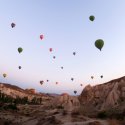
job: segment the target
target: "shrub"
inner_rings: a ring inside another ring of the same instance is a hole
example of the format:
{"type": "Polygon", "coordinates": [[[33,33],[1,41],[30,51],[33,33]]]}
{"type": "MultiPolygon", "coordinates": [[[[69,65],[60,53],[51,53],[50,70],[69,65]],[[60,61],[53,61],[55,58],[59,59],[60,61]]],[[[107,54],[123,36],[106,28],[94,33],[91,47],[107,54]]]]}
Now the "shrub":
{"type": "Polygon", "coordinates": [[[63,110],[62,115],[64,116],[68,114],[66,110],[63,110]]]}
{"type": "Polygon", "coordinates": [[[98,113],[97,116],[99,118],[103,119],[107,118],[107,114],[106,111],[102,111],[98,113]]]}
{"type": "Polygon", "coordinates": [[[63,109],[65,108],[61,105],[57,106],[57,109],[63,109]]]}
{"type": "Polygon", "coordinates": [[[71,114],[72,117],[80,115],[80,112],[78,111],[72,111],[71,114]]]}
{"type": "Polygon", "coordinates": [[[14,110],[18,110],[17,106],[14,104],[10,104],[5,106],[4,107],[5,110],[11,109],[14,110]]]}

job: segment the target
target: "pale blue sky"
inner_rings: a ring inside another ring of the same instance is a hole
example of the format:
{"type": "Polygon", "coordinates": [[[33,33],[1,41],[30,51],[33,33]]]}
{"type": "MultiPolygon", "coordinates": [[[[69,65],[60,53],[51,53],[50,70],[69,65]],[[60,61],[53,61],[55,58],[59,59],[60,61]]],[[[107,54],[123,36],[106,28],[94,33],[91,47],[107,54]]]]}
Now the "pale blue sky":
{"type": "Polygon", "coordinates": [[[93,85],[106,82],[115,78],[121,77],[125,75],[125,0],[105,0],[101,1],[97,0],[19,0],[0,0],[0,68],[0,82],[10,83],[19,86],[23,88],[30,88],[34,87],[37,91],[49,93],[60,93],[67,92],[73,94],[73,90],[77,90],[79,95],[85,85],[89,84],[93,85]],[[101,52],[94,46],[94,42],[98,39],[104,39],[105,44],[101,52]],[[40,79],[46,81],[47,79],[51,80],[47,84],[46,82],[41,86],[39,83],[40,79]],[[19,54],[17,51],[18,46],[24,49],[23,53],[19,54]],[[95,21],[91,22],[89,19],[90,14],[95,16],[95,21]],[[12,29],[10,25],[12,22],[16,23],[16,27],[12,29]],[[3,73],[7,73],[8,77],[4,79],[2,76],[3,73]],[[42,40],[39,39],[40,34],[44,34],[44,39],[42,40]],[[52,53],[49,52],[49,48],[54,48],[52,53]],[[22,68],[20,71],[17,67],[21,64],[22,68]],[[72,55],[73,51],[77,52],[76,53],[76,57],[72,55]],[[90,79],[91,75],[95,76],[94,80],[90,79]],[[70,77],[74,77],[74,81],[72,82],[70,77]],[[99,75],[103,75],[104,77],[102,80],[99,75]],[[63,66],[65,68],[63,70],[59,67],[63,66]],[[59,84],[55,86],[55,82],[59,82],[59,84]],[[54,61],[53,56],[57,56],[54,61]],[[79,86],[83,83],[83,87],[79,86]]]}

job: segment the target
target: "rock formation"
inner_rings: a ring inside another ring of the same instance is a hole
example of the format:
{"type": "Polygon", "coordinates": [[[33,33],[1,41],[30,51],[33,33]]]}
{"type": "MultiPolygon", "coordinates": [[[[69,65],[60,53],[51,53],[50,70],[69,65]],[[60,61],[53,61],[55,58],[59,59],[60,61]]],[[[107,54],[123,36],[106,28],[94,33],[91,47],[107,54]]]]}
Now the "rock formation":
{"type": "Polygon", "coordinates": [[[121,105],[121,103],[125,101],[125,77],[121,77],[121,78],[116,79],[103,84],[93,86],[89,85],[86,86],[79,97],[80,103],[81,101],[82,106],[87,107],[92,107],[97,110],[101,110],[113,108],[117,107],[121,105]]]}
{"type": "Polygon", "coordinates": [[[65,93],[62,94],[54,99],[54,101],[56,104],[54,105],[65,107],[63,108],[67,111],[71,111],[75,109],[79,108],[80,104],[79,99],[78,101],[78,97],[74,96],[70,96],[69,94],[65,93]]]}
{"type": "Polygon", "coordinates": [[[34,97],[38,98],[47,99],[50,97],[44,94],[39,93],[35,93],[34,89],[30,89],[26,90],[28,89],[25,90],[14,85],[7,84],[3,83],[0,83],[0,92],[10,96],[14,98],[20,97],[21,98],[28,97],[28,100],[31,101],[34,97]]]}

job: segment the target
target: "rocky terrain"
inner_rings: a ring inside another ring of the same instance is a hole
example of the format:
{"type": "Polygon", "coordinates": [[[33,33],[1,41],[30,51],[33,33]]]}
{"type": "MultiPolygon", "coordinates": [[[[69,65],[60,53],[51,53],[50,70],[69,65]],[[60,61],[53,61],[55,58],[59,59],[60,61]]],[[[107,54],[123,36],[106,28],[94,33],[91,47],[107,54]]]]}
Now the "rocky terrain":
{"type": "Polygon", "coordinates": [[[121,78],[116,79],[103,84],[97,85],[95,86],[87,85],[84,89],[79,97],[80,102],[82,106],[88,112],[94,112],[95,115],[95,112],[102,111],[109,111],[111,110],[115,112],[115,109],[117,113],[119,112],[123,112],[124,114],[125,110],[125,77],[121,77],[121,78]]]}
{"type": "Polygon", "coordinates": [[[103,84],[93,86],[89,85],[87,85],[79,96],[72,96],[66,93],[60,94],[62,95],[52,94],[53,95],[49,94],[38,93],[33,90],[35,89],[30,89],[24,90],[16,86],[11,85],[2,83],[0,83],[0,125],[125,125],[124,116],[125,118],[125,77],[121,77],[121,78],[116,79],[103,84]],[[20,101],[14,100],[18,98],[22,98],[23,103],[20,103],[20,101]],[[13,98],[9,103],[7,100],[9,97],[13,98]],[[36,101],[33,101],[35,97],[36,101]],[[8,97],[7,99],[4,97],[8,97]],[[41,101],[38,99],[42,99],[41,101]],[[27,97],[28,101],[26,99],[27,97]]]}

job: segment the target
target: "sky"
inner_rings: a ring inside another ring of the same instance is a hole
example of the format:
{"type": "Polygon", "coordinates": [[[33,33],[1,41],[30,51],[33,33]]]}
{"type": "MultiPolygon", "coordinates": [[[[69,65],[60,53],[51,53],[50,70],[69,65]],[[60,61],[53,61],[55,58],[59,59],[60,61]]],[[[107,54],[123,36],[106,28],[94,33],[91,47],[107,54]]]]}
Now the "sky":
{"type": "Polygon", "coordinates": [[[120,77],[125,76],[125,13],[124,15],[125,9],[125,0],[102,0],[104,1],[96,0],[19,0],[0,0],[0,82],[13,84],[25,89],[28,88],[35,88],[38,92],[51,93],[56,93],[60,94],[65,92],[70,94],[74,94],[74,90],[76,90],[78,95],[80,94],[85,86],[89,84],[93,86],[94,85],[101,84],[120,77]],[[104,45],[101,51],[94,46],[96,39],[103,39],[104,45]],[[95,19],[93,22],[89,20],[89,15],[94,15],[95,19]],[[23,48],[23,52],[19,54],[17,50],[19,46],[23,48]],[[11,28],[11,24],[12,22],[16,24],[15,28],[11,28]],[[7,74],[7,78],[3,78],[3,73],[7,74]],[[40,85],[40,80],[44,80],[44,84],[40,85]],[[41,41],[40,36],[41,34],[45,36],[41,41]],[[22,66],[21,70],[18,69],[18,65],[22,66]],[[49,48],[53,48],[52,52],[49,51],[49,48]],[[73,52],[77,52],[74,57],[73,52]],[[103,79],[99,78],[103,74],[103,79]],[[74,81],[70,81],[73,76],[74,81]],[[59,68],[63,65],[64,69],[59,68]],[[94,76],[94,79],[91,79],[91,76],[94,76]],[[56,56],[55,60],[52,56],[56,56]],[[49,82],[45,82],[48,78],[49,82]],[[54,84],[58,81],[58,85],[54,84]],[[81,83],[84,86],[80,86],[81,83]]]}

